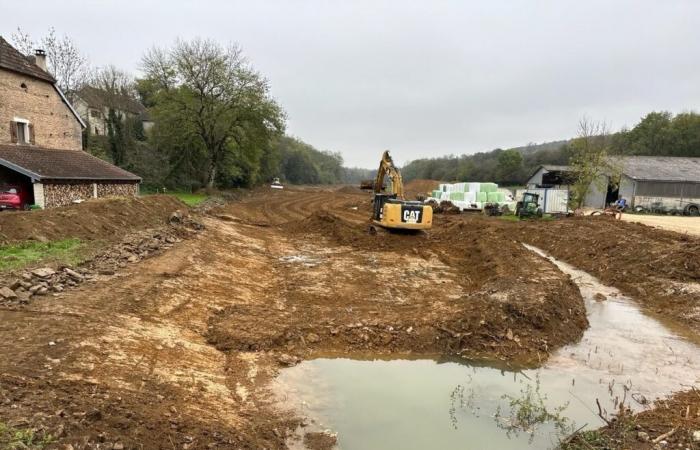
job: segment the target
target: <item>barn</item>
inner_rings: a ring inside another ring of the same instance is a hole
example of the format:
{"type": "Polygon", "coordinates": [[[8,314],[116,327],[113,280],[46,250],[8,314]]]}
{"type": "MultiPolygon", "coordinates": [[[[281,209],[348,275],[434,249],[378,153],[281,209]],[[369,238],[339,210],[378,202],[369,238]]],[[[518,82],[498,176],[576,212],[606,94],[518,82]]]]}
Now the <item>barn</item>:
{"type": "MultiPolygon", "coordinates": [[[[619,183],[612,177],[616,176],[609,172],[602,176],[600,180],[592,184],[584,202],[584,206],[594,208],[602,208],[620,198],[624,198],[630,206],[654,212],[675,212],[696,215],[700,215],[700,158],[661,156],[628,156],[624,157],[610,157],[610,164],[619,175],[619,183]]],[[[574,178],[571,166],[555,166],[541,165],[526,182],[529,190],[543,188],[567,191],[574,178]]]]}

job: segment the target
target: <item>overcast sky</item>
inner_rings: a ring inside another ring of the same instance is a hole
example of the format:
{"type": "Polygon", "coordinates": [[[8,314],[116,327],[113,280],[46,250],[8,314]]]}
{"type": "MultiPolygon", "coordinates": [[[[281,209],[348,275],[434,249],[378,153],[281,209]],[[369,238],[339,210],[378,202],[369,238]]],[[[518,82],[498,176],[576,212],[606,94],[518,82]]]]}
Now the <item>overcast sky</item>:
{"type": "Polygon", "coordinates": [[[571,137],[581,115],[606,121],[614,128],[633,125],[646,113],[653,110],[685,111],[697,108],[700,98],[700,0],[498,1],[317,0],[181,1],[176,0],[12,1],[0,0],[0,33],[7,38],[18,26],[38,38],[50,25],[72,37],[94,65],[112,64],[136,72],[145,49],[154,45],[165,46],[179,38],[206,37],[240,44],[253,65],[270,80],[272,92],[288,113],[288,132],[321,149],[340,151],[349,166],[375,167],[383,149],[389,148],[399,164],[414,158],[490,150],[571,137]]]}

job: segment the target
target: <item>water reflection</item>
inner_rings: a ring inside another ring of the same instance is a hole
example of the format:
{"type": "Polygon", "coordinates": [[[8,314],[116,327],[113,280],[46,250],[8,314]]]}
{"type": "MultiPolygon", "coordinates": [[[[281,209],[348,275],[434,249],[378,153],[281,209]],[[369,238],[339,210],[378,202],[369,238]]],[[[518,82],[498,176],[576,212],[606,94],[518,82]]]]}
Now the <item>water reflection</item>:
{"type": "Polygon", "coordinates": [[[699,379],[698,347],[653,318],[643,314],[635,304],[614,289],[601,285],[596,279],[565,264],[555,261],[562,271],[570,274],[579,287],[586,303],[590,326],[580,342],[563,348],[554,354],[543,367],[535,370],[516,370],[441,360],[356,360],[340,358],[316,359],[283,371],[278,380],[277,390],[282,394],[284,404],[306,415],[320,428],[329,428],[338,432],[339,446],[344,449],[380,449],[391,448],[414,449],[438,448],[443,449],[520,449],[524,448],[545,449],[555,447],[562,433],[581,426],[596,427],[602,425],[596,400],[600,402],[600,413],[604,415],[615,412],[623,402],[636,410],[648,407],[649,400],[697,384],[699,379]]]}

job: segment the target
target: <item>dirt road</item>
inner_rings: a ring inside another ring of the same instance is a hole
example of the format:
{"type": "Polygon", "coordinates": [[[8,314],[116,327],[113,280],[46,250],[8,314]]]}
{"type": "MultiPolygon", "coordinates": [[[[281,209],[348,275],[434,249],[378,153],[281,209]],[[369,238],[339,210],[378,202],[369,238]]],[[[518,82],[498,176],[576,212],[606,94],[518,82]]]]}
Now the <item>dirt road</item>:
{"type": "MultiPolygon", "coordinates": [[[[37,299],[24,306],[0,309],[0,415],[7,426],[54,435],[53,445],[82,448],[283,448],[303,420],[277,408],[271,397],[268,384],[279,368],[316,355],[339,354],[437,354],[539,364],[554,349],[579,339],[587,323],[579,291],[553,264],[525,249],[520,243],[537,227],[466,217],[439,217],[434,230],[419,235],[366,233],[369,197],[353,188],[261,191],[214,210],[202,218],[207,230],[174,246],[170,251],[60,294],[37,299]]],[[[573,221],[569,232],[585,234],[586,223],[573,221]]]]}
{"type": "Polygon", "coordinates": [[[700,236],[700,217],[666,216],[659,216],[628,214],[623,214],[622,219],[629,222],[639,223],[658,228],[672,231],[680,233],[686,233],[691,235],[700,236]]]}

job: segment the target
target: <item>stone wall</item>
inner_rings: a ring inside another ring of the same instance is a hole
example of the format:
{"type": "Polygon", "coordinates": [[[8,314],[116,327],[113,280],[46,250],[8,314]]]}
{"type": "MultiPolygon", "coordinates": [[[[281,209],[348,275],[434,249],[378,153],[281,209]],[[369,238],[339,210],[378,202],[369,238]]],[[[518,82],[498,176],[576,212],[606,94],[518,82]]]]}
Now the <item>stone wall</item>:
{"type": "Polygon", "coordinates": [[[43,184],[44,198],[44,208],[50,208],[64,206],[71,204],[77,200],[88,200],[96,197],[100,198],[104,197],[119,196],[134,196],[138,195],[138,183],[134,182],[127,183],[109,182],[99,182],[95,183],[76,180],[67,182],[57,183],[46,182],[43,184]]]}
{"type": "Polygon", "coordinates": [[[27,120],[33,125],[35,136],[35,145],[50,148],[81,150],[82,146],[82,130],[80,124],[69,108],[63,101],[53,86],[48,82],[0,69],[0,144],[11,144],[10,124],[15,117],[27,120]]]}

